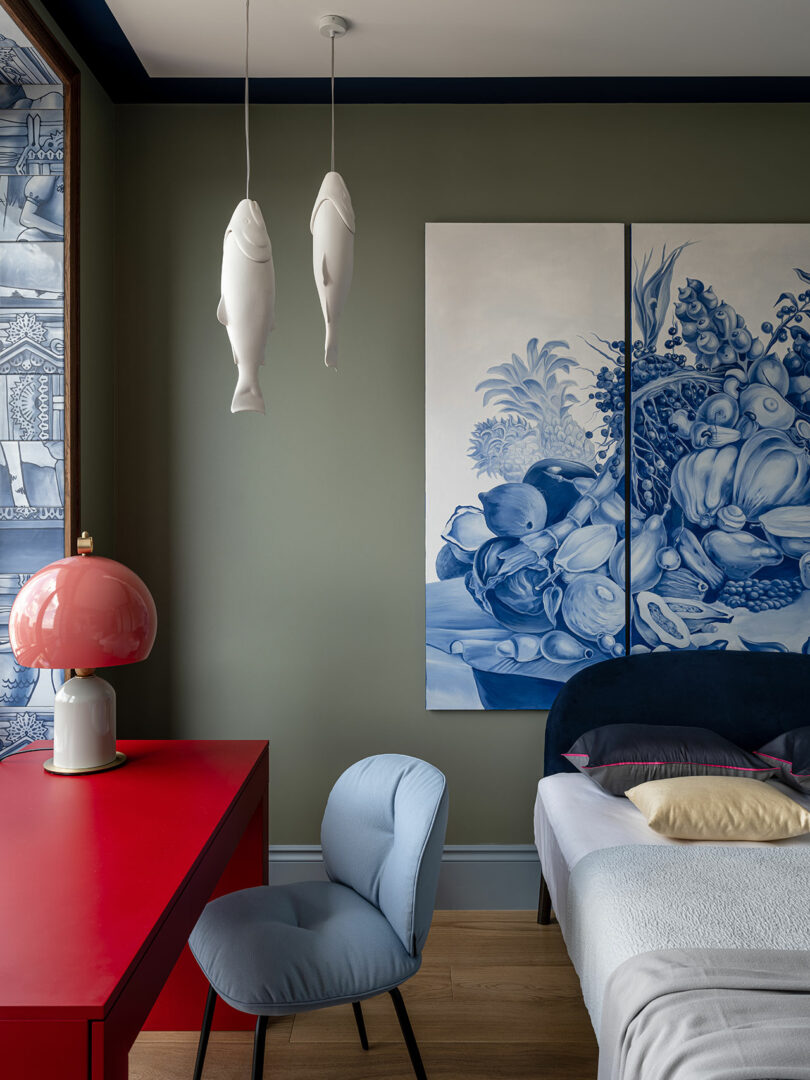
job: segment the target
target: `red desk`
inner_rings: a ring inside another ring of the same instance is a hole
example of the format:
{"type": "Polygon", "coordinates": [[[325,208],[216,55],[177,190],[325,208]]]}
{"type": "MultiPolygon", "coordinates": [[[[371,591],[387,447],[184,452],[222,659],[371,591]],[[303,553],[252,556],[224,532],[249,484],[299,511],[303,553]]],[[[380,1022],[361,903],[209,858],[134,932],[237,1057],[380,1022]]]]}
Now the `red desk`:
{"type": "MultiPolygon", "coordinates": [[[[94,775],[71,777],[49,775],[41,769],[46,753],[27,753],[0,761],[0,1074],[6,1080],[125,1080],[128,1050],[141,1028],[180,1030],[199,1029],[207,985],[184,944],[206,902],[215,894],[267,882],[268,743],[261,741],[125,741],[118,743],[129,759],[124,768],[94,775]]],[[[218,1003],[215,1028],[252,1028],[251,1018],[218,1003]]]]}

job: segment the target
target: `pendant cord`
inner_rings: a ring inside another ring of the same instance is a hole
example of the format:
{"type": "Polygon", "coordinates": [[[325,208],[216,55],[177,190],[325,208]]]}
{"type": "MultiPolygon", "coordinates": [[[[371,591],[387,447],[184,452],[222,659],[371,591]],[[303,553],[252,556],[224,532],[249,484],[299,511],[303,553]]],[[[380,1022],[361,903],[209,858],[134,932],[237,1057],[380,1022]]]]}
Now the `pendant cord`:
{"type": "Polygon", "coordinates": [[[330,39],[331,41],[331,171],[335,172],[335,36],[333,32],[330,39]]]}
{"type": "Polygon", "coordinates": [[[249,121],[249,14],[250,0],[246,0],[245,11],[245,72],[244,105],[245,142],[246,158],[246,191],[245,198],[249,200],[250,194],[250,144],[249,121]]]}

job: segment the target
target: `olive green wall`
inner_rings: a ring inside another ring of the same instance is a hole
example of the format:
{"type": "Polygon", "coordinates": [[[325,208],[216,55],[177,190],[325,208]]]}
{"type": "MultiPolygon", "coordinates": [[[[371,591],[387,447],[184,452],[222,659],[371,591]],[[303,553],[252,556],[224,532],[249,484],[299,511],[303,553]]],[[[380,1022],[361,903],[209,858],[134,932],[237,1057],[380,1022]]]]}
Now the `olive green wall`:
{"type": "Polygon", "coordinates": [[[81,116],[80,255],[80,378],[81,526],[91,532],[100,553],[112,553],[114,540],[115,489],[114,484],[114,392],[115,370],[113,345],[114,331],[113,291],[115,178],[115,110],[108,97],[88,72],[82,76],[81,116]]]}
{"type": "Polygon", "coordinates": [[[117,323],[117,553],[153,587],[160,615],[158,642],[149,662],[116,673],[122,735],[178,737],[269,737],[272,749],[271,837],[274,843],[315,843],[324,797],[339,771],[359,756],[386,750],[422,755],[447,772],[451,793],[450,843],[520,843],[530,841],[534,789],[542,761],[543,713],[426,713],[423,704],[423,442],[424,222],[431,221],[731,221],[807,219],[807,151],[796,137],[810,122],[808,106],[355,106],[338,110],[338,166],[351,189],[358,220],[355,281],[341,329],[341,370],[336,376],[322,368],[322,322],[311,273],[308,216],[328,159],[328,112],[320,106],[253,107],[253,190],[270,223],[278,286],[277,321],[263,382],[270,415],[229,415],[235,375],[225,331],[216,323],[222,234],[243,191],[242,116],[235,106],[125,106],[117,109],[116,319],[117,323]]]}

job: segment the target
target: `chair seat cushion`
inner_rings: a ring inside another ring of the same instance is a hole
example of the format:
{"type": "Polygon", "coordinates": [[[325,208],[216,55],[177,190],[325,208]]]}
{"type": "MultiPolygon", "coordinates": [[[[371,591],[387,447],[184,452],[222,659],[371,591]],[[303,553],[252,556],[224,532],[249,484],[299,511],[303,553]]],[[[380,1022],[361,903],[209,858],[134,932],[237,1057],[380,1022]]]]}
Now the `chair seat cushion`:
{"type": "Polygon", "coordinates": [[[290,885],[251,888],[219,897],[208,904],[188,940],[195,958],[218,995],[236,1009],[256,1015],[280,1015],[311,1010],[370,997],[397,986],[417,971],[422,958],[410,956],[381,912],[352,889],[334,882],[303,882],[290,885]]]}

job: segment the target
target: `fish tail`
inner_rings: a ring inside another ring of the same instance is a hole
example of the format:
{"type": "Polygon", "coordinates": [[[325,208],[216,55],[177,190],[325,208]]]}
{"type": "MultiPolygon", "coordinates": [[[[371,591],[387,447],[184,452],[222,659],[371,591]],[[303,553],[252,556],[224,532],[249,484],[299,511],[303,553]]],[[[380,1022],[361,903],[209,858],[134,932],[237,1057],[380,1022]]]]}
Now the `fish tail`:
{"type": "Polygon", "coordinates": [[[265,403],[259,385],[242,384],[240,380],[237,384],[231,406],[231,412],[235,413],[247,411],[266,413],[265,403]]]}
{"type": "Polygon", "coordinates": [[[324,362],[327,367],[337,369],[338,348],[337,337],[336,332],[331,324],[327,324],[325,344],[325,351],[324,362]]]}

